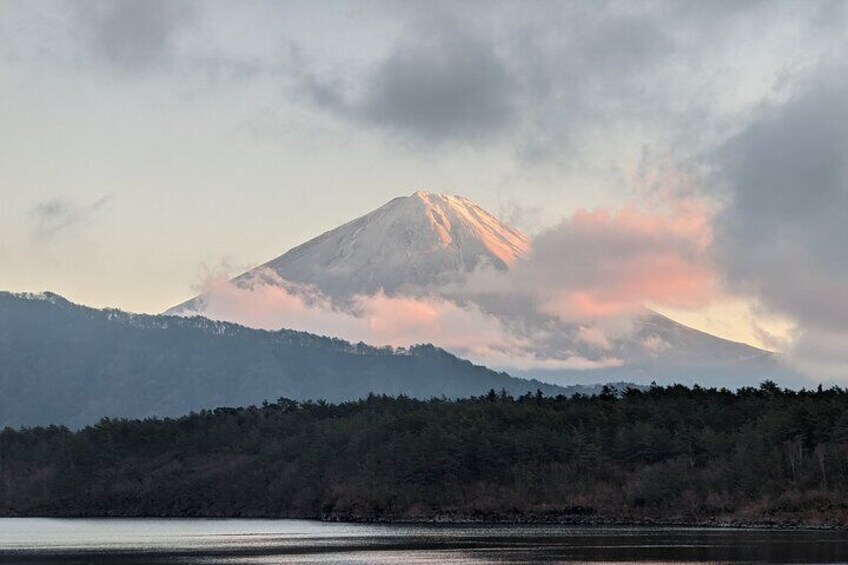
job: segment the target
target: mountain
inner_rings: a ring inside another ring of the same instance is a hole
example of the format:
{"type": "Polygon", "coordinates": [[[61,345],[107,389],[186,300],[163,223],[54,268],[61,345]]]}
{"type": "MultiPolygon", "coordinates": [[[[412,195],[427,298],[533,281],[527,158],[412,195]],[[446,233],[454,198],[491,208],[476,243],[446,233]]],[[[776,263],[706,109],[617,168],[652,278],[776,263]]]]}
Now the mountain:
{"type": "MultiPolygon", "coordinates": [[[[519,231],[506,225],[465,197],[419,191],[407,197],[398,197],[375,210],[325,233],[236,278],[236,282],[262,277],[270,270],[289,282],[313,285],[330,297],[345,298],[354,295],[371,295],[381,290],[389,294],[401,294],[423,288],[433,288],[460,281],[462,275],[484,266],[505,271],[530,250],[530,239],[519,231]]],[[[167,311],[172,314],[190,311],[203,312],[202,295],[167,311]]]]}
{"type": "MultiPolygon", "coordinates": [[[[565,365],[568,359],[579,359],[583,367],[523,370],[507,364],[500,367],[512,373],[558,383],[621,380],[648,383],[652,381],[697,383],[731,387],[772,378],[785,382],[795,377],[774,354],[745,344],[730,341],[687,327],[652,311],[636,319],[634,330],[623,337],[604,338],[604,345],[585,339],[587,328],[542,313],[517,297],[475,295],[457,290],[470,272],[483,267],[503,274],[531,253],[531,240],[462,196],[418,192],[392,200],[374,211],[327,232],[234,279],[236,285],[247,286],[257,281],[284,286],[294,293],[305,284],[338,302],[356,295],[369,295],[381,290],[390,295],[435,295],[454,300],[474,302],[529,344],[530,354],[565,365]]],[[[208,314],[206,296],[202,295],[169,310],[168,314],[191,313],[208,314]]]]}
{"type": "Polygon", "coordinates": [[[541,390],[549,395],[593,392],[591,388],[565,388],[511,377],[471,363],[426,344],[405,349],[380,348],[289,330],[271,332],[195,317],[137,315],[115,310],[99,310],[76,305],[53,293],[22,295],[0,291],[0,430],[5,426],[60,424],[83,426],[104,417],[141,418],[152,416],[177,416],[201,409],[256,404],[281,397],[338,401],[366,397],[370,392],[417,397],[463,397],[504,389],[514,395],[541,390]]]}
{"type": "MultiPolygon", "coordinates": [[[[735,389],[741,386],[752,386],[767,380],[777,381],[787,386],[809,387],[810,383],[782,362],[779,355],[742,343],[726,340],[686,326],[655,312],[648,312],[636,320],[633,332],[623,339],[613,340],[604,353],[626,361],[619,365],[585,370],[567,369],[509,370],[512,375],[557,384],[580,382],[609,382],[624,381],[643,384],[653,382],[708,386],[735,389]]],[[[591,355],[591,346],[582,346],[583,355],[591,355]]]]}

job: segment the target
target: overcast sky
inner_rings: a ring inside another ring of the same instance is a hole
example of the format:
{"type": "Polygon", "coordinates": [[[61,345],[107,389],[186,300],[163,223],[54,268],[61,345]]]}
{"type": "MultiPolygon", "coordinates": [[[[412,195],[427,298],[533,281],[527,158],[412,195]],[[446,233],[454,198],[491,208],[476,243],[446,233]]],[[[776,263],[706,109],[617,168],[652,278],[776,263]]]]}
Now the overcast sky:
{"type": "Polygon", "coordinates": [[[85,304],[158,312],[185,299],[208,270],[249,268],[394,197],[422,189],[463,194],[533,236],[578,212],[652,206],[644,190],[685,176],[687,195],[713,205],[709,259],[723,287],[725,300],[676,313],[682,320],[728,336],[778,348],[791,334],[793,347],[824,370],[845,371],[848,359],[848,149],[848,3],[843,1],[579,2],[350,2],[0,0],[0,289],[53,290],[85,304]]]}

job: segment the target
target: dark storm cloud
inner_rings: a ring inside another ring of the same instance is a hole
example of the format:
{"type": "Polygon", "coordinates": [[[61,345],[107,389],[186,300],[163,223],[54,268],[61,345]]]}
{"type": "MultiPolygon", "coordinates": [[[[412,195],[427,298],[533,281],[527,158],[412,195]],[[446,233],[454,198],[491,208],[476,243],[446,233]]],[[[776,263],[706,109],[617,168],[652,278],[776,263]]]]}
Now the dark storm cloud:
{"type": "Polygon", "coordinates": [[[753,284],[773,303],[797,316],[811,317],[823,324],[848,328],[848,303],[832,294],[819,292],[831,286],[835,279],[848,276],[848,125],[848,83],[843,78],[833,83],[829,77],[845,76],[837,71],[828,71],[826,76],[812,83],[782,106],[769,109],[725,145],[715,157],[720,179],[731,191],[731,204],[719,218],[720,234],[726,248],[725,260],[733,280],[753,284]]]}
{"type": "Polygon", "coordinates": [[[719,180],[729,192],[729,203],[717,222],[718,248],[730,282],[742,291],[752,293],[773,309],[797,321],[802,332],[797,347],[798,352],[815,352],[821,360],[821,349],[840,342],[839,351],[831,351],[848,363],[845,346],[848,334],[848,167],[848,86],[844,68],[828,68],[823,70],[785,103],[770,107],[715,153],[713,161],[719,180]]]}
{"type": "Polygon", "coordinates": [[[513,111],[514,84],[504,63],[494,52],[490,45],[469,36],[443,33],[438,36],[419,39],[416,43],[402,47],[392,54],[372,77],[367,99],[360,109],[362,117],[379,124],[405,131],[413,131],[425,137],[477,136],[501,129],[510,121],[513,111]]]}
{"type": "MultiPolygon", "coordinates": [[[[475,9],[447,9],[443,3],[433,10],[410,9],[403,12],[404,30],[390,52],[372,68],[344,81],[338,76],[318,76],[308,71],[308,61],[300,59],[301,85],[315,106],[358,123],[363,123],[426,142],[465,141],[497,141],[502,132],[513,138],[523,136],[520,130],[570,128],[578,115],[587,114],[590,100],[600,101],[599,79],[621,81],[663,50],[664,42],[660,29],[642,17],[621,16],[575,3],[563,6],[535,4],[524,10],[520,4],[491,4],[474,4],[475,9]]],[[[519,144],[534,145],[530,139],[522,139],[519,144]]]]}
{"type": "Polygon", "coordinates": [[[506,138],[525,158],[543,160],[569,149],[587,128],[627,121],[653,123],[680,119],[679,108],[700,98],[693,95],[671,99],[665,75],[687,65],[687,57],[694,57],[725,33],[721,24],[731,16],[755,10],[756,3],[719,3],[695,10],[675,3],[658,4],[655,10],[611,2],[586,3],[580,2],[491,2],[461,4],[427,3],[427,10],[411,5],[400,11],[401,33],[386,55],[372,66],[362,69],[344,68],[333,74],[312,72],[307,53],[297,63],[301,89],[316,107],[356,123],[369,125],[425,142],[468,141],[498,142],[506,138]]]}
{"type": "Polygon", "coordinates": [[[171,62],[177,33],[193,14],[193,4],[186,0],[113,0],[104,2],[90,1],[77,1],[76,7],[89,43],[94,55],[113,69],[130,73],[137,73],[168,66],[171,62]]]}
{"type": "Polygon", "coordinates": [[[505,62],[495,51],[491,43],[449,23],[441,26],[416,30],[403,37],[386,59],[368,74],[357,95],[349,94],[345,84],[338,80],[323,79],[304,73],[302,85],[314,104],[352,121],[386,128],[396,133],[430,141],[450,139],[478,139],[482,136],[498,132],[511,123],[515,110],[516,84],[505,62]]]}
{"type": "Polygon", "coordinates": [[[37,239],[42,241],[49,240],[60,234],[73,230],[86,224],[96,217],[98,212],[110,203],[113,195],[105,195],[90,205],[82,205],[67,198],[53,198],[39,202],[31,210],[31,216],[34,222],[33,229],[33,236],[37,239]]]}

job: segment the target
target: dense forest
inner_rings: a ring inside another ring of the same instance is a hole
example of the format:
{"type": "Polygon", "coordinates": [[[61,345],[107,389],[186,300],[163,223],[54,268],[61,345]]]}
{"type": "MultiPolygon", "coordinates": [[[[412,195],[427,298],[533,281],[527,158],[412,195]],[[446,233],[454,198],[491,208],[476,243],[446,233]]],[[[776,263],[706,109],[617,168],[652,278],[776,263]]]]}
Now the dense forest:
{"type": "Polygon", "coordinates": [[[0,433],[0,514],[67,516],[270,516],[354,520],[460,520],[553,521],[587,523],[703,523],[848,524],[848,391],[837,388],[790,392],[768,381],[759,387],[732,391],[675,386],[621,391],[606,389],[597,396],[547,397],[540,393],[515,398],[503,392],[462,400],[375,397],[338,404],[284,400],[258,407],[220,408],[175,419],[110,420],[76,431],[57,426],[5,430],[0,433]]]}

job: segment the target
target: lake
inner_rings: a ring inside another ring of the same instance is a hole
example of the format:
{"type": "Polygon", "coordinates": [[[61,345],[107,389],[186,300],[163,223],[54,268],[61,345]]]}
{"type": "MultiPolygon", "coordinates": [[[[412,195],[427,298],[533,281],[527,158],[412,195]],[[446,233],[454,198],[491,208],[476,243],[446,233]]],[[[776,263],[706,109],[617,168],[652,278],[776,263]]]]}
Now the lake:
{"type": "Polygon", "coordinates": [[[85,565],[156,564],[329,564],[340,565],[392,564],[417,565],[446,563],[467,564],[519,564],[581,562],[700,563],[731,562],[794,563],[825,563],[848,562],[848,533],[828,531],[737,530],[701,528],[647,528],[504,525],[382,525],[327,523],[297,520],[197,519],[39,519],[0,518],[0,563],[85,565]]]}

